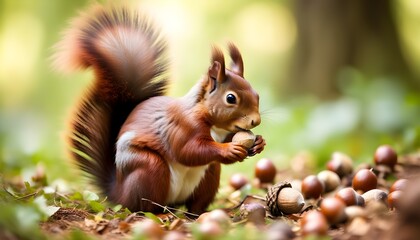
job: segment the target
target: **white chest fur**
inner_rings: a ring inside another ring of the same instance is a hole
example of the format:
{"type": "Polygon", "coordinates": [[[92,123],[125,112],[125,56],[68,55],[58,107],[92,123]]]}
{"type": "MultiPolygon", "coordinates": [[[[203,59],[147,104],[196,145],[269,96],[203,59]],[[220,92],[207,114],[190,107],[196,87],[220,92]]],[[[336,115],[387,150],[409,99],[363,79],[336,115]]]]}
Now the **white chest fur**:
{"type": "MultiPolygon", "coordinates": [[[[199,184],[202,178],[203,178],[208,167],[208,165],[197,167],[188,167],[176,162],[169,162],[169,167],[171,174],[170,185],[170,189],[167,201],[168,204],[173,204],[183,202],[192,194],[195,189],[199,184]]],[[[211,132],[211,135],[215,141],[219,142],[223,141],[228,133],[223,130],[214,128],[211,132]]]]}
{"type": "Polygon", "coordinates": [[[170,184],[170,189],[167,201],[168,205],[169,204],[179,203],[184,201],[191,195],[194,190],[198,185],[203,177],[207,169],[208,165],[197,167],[188,167],[176,162],[170,162],[169,167],[171,175],[170,184]]]}

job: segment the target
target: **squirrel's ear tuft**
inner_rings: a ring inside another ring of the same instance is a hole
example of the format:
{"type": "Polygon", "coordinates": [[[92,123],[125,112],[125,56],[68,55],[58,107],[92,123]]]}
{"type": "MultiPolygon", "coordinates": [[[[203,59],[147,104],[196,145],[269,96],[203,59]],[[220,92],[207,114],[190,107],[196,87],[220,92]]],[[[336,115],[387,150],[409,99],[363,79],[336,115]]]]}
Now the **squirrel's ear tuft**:
{"type": "Polygon", "coordinates": [[[215,79],[220,82],[225,80],[225,65],[224,56],[223,52],[218,48],[219,47],[213,46],[212,50],[212,54],[211,63],[212,65],[209,69],[209,76],[215,79]]]}
{"type": "Polygon", "coordinates": [[[243,77],[244,73],[244,69],[243,62],[241,54],[236,46],[232,43],[228,43],[229,53],[232,60],[231,68],[230,70],[240,76],[243,77]]]}

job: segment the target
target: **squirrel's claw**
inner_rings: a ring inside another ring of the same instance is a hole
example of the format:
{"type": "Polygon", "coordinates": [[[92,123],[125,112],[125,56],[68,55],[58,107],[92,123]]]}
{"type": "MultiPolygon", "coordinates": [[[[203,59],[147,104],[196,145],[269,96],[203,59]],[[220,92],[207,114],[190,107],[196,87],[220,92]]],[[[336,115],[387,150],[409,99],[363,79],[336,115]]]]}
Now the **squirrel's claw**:
{"type": "Polygon", "coordinates": [[[265,141],[261,135],[257,135],[256,138],[254,145],[248,150],[248,156],[253,156],[257,154],[262,152],[263,151],[266,144],[266,142],[265,141]]]}

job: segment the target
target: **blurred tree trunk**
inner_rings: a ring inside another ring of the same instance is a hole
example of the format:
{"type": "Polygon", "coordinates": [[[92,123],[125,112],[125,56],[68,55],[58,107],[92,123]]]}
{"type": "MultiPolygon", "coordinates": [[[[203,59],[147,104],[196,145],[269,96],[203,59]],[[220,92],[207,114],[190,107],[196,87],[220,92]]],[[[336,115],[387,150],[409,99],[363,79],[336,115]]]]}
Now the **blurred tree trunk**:
{"type": "Polygon", "coordinates": [[[389,76],[396,77],[411,86],[418,87],[402,53],[393,13],[391,0],[296,0],[295,5],[295,13],[297,21],[298,37],[291,82],[288,87],[289,93],[296,93],[300,92],[313,94],[323,99],[334,98],[340,94],[337,88],[337,77],[339,72],[343,67],[350,66],[354,67],[371,77],[380,76],[389,76]]]}

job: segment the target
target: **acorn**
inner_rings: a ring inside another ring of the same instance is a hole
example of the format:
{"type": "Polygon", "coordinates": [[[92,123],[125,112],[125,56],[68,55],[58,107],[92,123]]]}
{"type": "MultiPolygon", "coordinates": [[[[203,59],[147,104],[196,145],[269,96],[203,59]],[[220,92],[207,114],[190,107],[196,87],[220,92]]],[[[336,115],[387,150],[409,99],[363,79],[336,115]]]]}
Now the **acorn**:
{"type": "Polygon", "coordinates": [[[301,185],[301,189],[303,196],[304,194],[305,199],[309,199],[311,198],[316,199],[320,197],[324,189],[323,184],[315,175],[310,175],[306,177],[305,177],[302,182],[301,185]]]}
{"type": "Polygon", "coordinates": [[[249,149],[250,148],[253,146],[255,141],[256,137],[251,131],[239,131],[233,136],[232,141],[232,142],[236,142],[245,147],[249,149]]]}
{"type": "Polygon", "coordinates": [[[245,204],[241,205],[240,209],[240,213],[241,219],[246,219],[250,222],[256,225],[261,225],[265,224],[266,211],[264,206],[258,203],[248,203],[250,204],[245,204]]]}
{"type": "Polygon", "coordinates": [[[247,184],[248,184],[248,180],[244,175],[240,173],[236,173],[231,176],[229,182],[230,186],[231,186],[236,190],[240,189],[247,184]]]}
{"type": "Polygon", "coordinates": [[[286,215],[290,214],[299,213],[305,204],[303,196],[300,192],[292,188],[290,183],[285,182],[281,182],[268,189],[266,197],[267,206],[272,216],[277,216],[286,215]]]}
{"type": "Polygon", "coordinates": [[[226,229],[227,228],[230,226],[231,222],[231,220],[228,214],[224,211],[220,209],[216,209],[209,212],[206,212],[200,215],[196,221],[199,223],[211,222],[215,222],[220,226],[226,229]]]}
{"type": "Polygon", "coordinates": [[[364,206],[364,198],[352,188],[351,187],[347,187],[342,189],[341,189],[337,192],[336,192],[334,196],[337,198],[338,198],[344,202],[347,206],[357,205],[360,206],[364,206]]]}
{"type": "Polygon", "coordinates": [[[370,170],[366,169],[362,169],[357,172],[353,178],[352,183],[352,187],[357,191],[359,190],[363,192],[367,192],[368,191],[376,188],[377,186],[377,178],[375,174],[370,170]]]}
{"type": "Polygon", "coordinates": [[[357,205],[357,198],[356,193],[353,188],[349,187],[348,187],[341,189],[335,193],[335,197],[341,200],[348,206],[357,205]]]}
{"type": "Polygon", "coordinates": [[[361,206],[361,207],[365,206],[365,202],[364,198],[360,194],[356,192],[356,204],[357,206],[361,206]]]}
{"type": "Polygon", "coordinates": [[[373,202],[379,202],[385,204],[387,207],[388,203],[388,194],[382,190],[378,189],[372,189],[362,194],[363,199],[364,198],[366,206],[372,203],[373,202]]]}
{"type": "Polygon", "coordinates": [[[203,236],[203,239],[215,239],[223,235],[224,232],[222,228],[219,223],[212,221],[206,221],[202,223],[201,223],[198,228],[199,233],[203,236]]]}
{"type": "Polygon", "coordinates": [[[327,169],[336,173],[339,177],[343,177],[352,173],[353,169],[353,162],[351,158],[343,153],[339,152],[334,152],[331,157],[331,161],[330,159],[327,164],[327,169]]]}
{"type": "Polygon", "coordinates": [[[399,207],[399,203],[400,205],[401,200],[400,200],[403,194],[403,191],[399,190],[396,190],[388,194],[388,196],[387,200],[389,208],[392,209],[396,208],[397,210],[399,207]]]}
{"type": "Polygon", "coordinates": [[[321,213],[327,218],[328,222],[332,224],[336,224],[344,221],[346,217],[345,212],[346,204],[341,200],[337,198],[332,197],[328,197],[328,198],[323,199],[320,205],[321,213]]]}
{"type": "Polygon", "coordinates": [[[268,228],[266,232],[266,239],[269,240],[290,240],[295,239],[296,235],[292,229],[293,228],[283,221],[274,221],[268,228]]]}
{"type": "Polygon", "coordinates": [[[314,235],[318,236],[322,236],[326,235],[329,228],[329,226],[326,218],[323,214],[316,210],[312,210],[303,214],[303,216],[300,223],[301,223],[301,231],[303,236],[314,235]]]}
{"type": "Polygon", "coordinates": [[[364,208],[363,207],[354,205],[355,206],[347,206],[345,209],[345,213],[347,221],[351,221],[356,218],[361,217],[365,217],[367,214],[364,208]]]}
{"type": "Polygon", "coordinates": [[[290,214],[299,213],[305,204],[303,196],[300,192],[292,188],[284,188],[281,192],[280,190],[277,201],[281,212],[285,213],[286,214],[290,214]]]}
{"type": "Polygon", "coordinates": [[[145,220],[138,222],[136,222],[133,226],[133,231],[143,237],[147,239],[161,239],[164,235],[164,231],[160,225],[154,221],[150,219],[145,219],[145,220]]]}
{"type": "Polygon", "coordinates": [[[255,168],[255,177],[259,179],[261,183],[271,183],[273,182],[276,175],[277,171],[275,166],[271,160],[266,158],[263,158],[258,161],[255,168]]]}
{"type": "Polygon", "coordinates": [[[324,191],[327,192],[333,191],[335,189],[340,185],[341,181],[339,177],[335,172],[328,170],[323,170],[317,174],[318,179],[324,184],[324,191]]]}
{"type": "Polygon", "coordinates": [[[163,240],[183,240],[187,239],[187,236],[186,235],[179,231],[170,230],[172,231],[168,231],[166,235],[164,236],[163,240]]]}
{"type": "Polygon", "coordinates": [[[376,165],[386,165],[392,169],[394,169],[394,167],[396,164],[398,159],[397,155],[395,151],[391,146],[387,145],[382,145],[377,148],[374,155],[374,161],[376,165]]]}
{"type": "Polygon", "coordinates": [[[408,180],[406,179],[399,179],[397,180],[391,185],[390,189],[390,193],[394,191],[400,190],[401,191],[406,189],[407,188],[408,180]]]}

